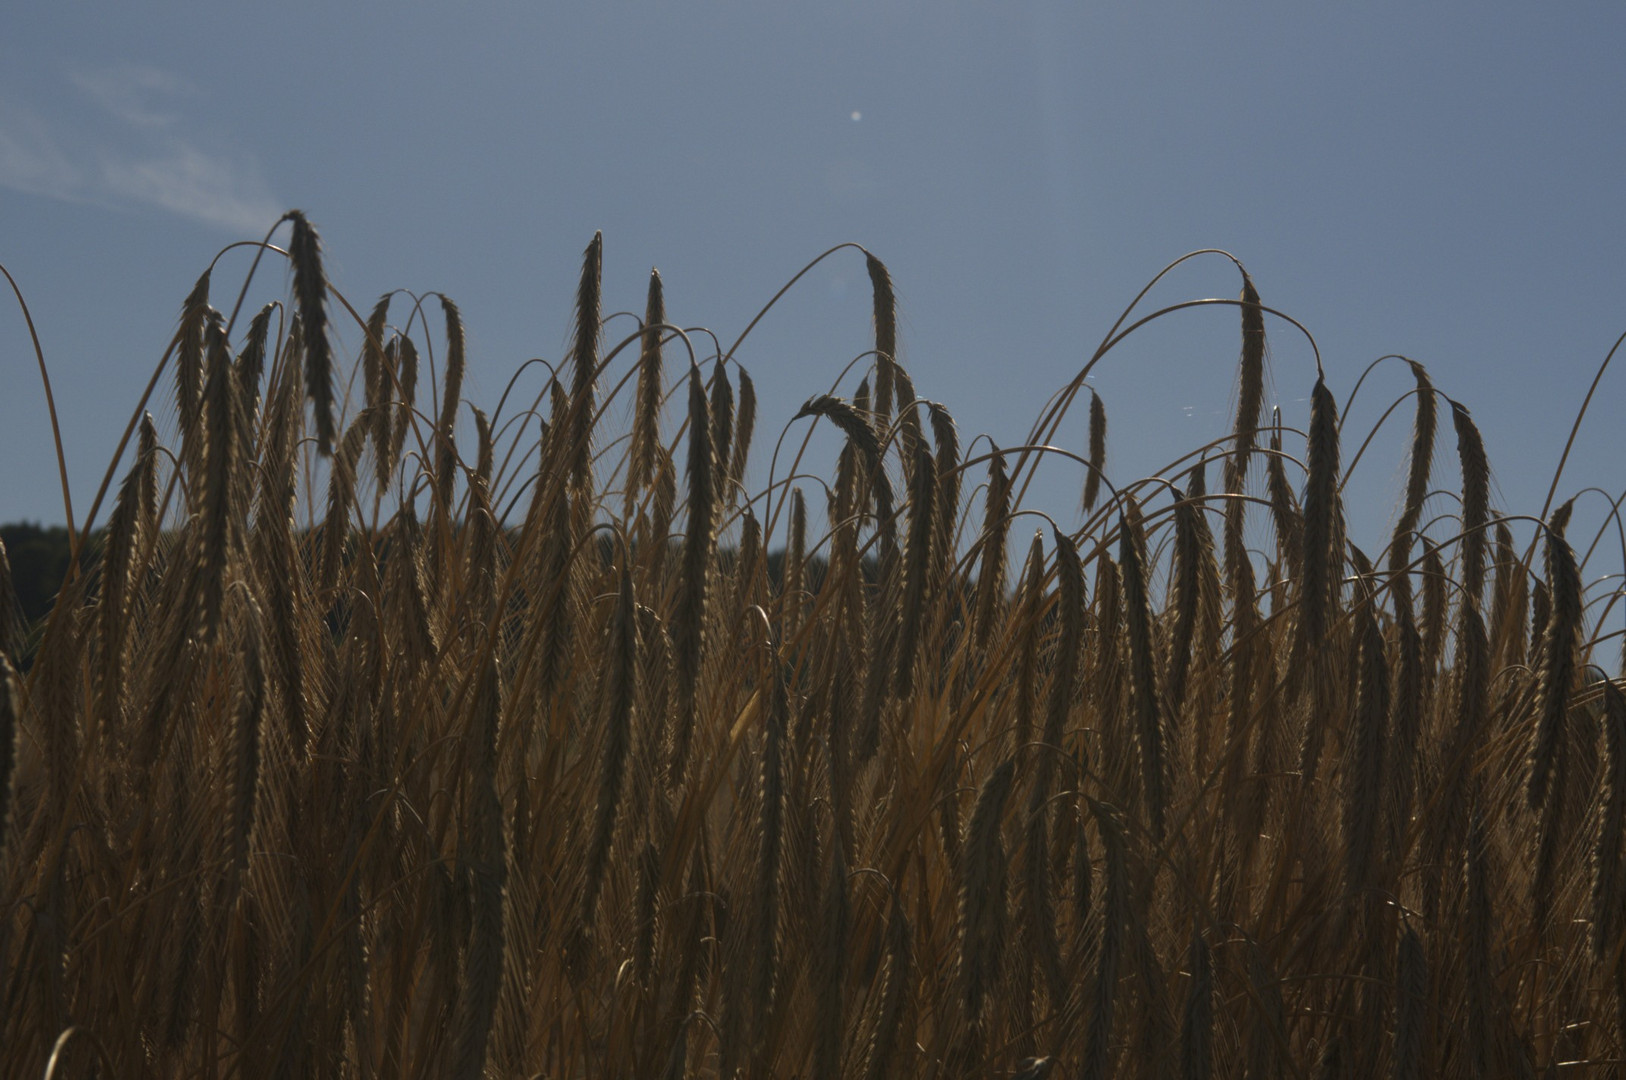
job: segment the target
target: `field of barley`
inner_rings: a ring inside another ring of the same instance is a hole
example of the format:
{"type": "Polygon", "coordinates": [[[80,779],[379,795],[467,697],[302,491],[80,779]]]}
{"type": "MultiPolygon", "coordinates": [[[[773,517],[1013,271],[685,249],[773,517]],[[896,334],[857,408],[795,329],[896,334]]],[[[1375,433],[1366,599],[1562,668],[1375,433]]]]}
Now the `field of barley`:
{"type": "Polygon", "coordinates": [[[754,384],[732,354],[666,320],[660,276],[651,274],[643,323],[622,339],[605,332],[599,237],[583,255],[572,345],[534,399],[464,400],[464,330],[453,299],[396,292],[355,308],[326,280],[317,232],[295,211],[260,249],[259,273],[292,273],[288,300],[241,312],[239,285],[201,277],[78,540],[74,563],[48,618],[25,625],[0,560],[0,1077],[662,1078],[1563,1077],[1611,1075],[1626,1058],[1626,715],[1618,635],[1602,631],[1620,594],[1582,585],[1608,544],[1568,533],[1573,503],[1505,511],[1490,504],[1490,466],[1468,408],[1404,358],[1411,429],[1403,503],[1347,510],[1340,496],[1358,433],[1342,429],[1337,395],[1360,373],[1325,371],[1297,419],[1265,410],[1266,322],[1291,329],[1232,258],[1238,328],[1234,430],[1152,479],[1116,477],[1107,460],[1107,409],[1084,379],[1136,326],[1168,315],[1133,305],[1014,447],[966,437],[899,363],[892,283],[881,261],[850,245],[825,257],[867,260],[874,346],[813,394],[784,431],[758,432],[754,384]],[[1078,477],[1070,505],[1041,507],[1026,498],[1040,462],[1078,477]],[[1069,412],[1088,416],[1088,446],[1057,440],[1069,412]],[[338,323],[362,343],[357,357],[336,354],[338,323]]]}

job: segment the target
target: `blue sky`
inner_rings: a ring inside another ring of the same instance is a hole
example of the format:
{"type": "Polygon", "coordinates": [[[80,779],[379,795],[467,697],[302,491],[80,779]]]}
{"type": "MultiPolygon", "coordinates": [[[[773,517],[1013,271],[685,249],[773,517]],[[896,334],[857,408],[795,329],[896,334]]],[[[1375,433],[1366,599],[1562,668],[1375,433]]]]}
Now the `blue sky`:
{"type": "MultiPolygon", "coordinates": [[[[63,4],[12,11],[0,43],[0,260],[20,282],[43,342],[65,431],[75,508],[82,514],[195,277],[225,243],[261,235],[284,208],[302,207],[323,233],[333,284],[363,308],[386,289],[443,290],[461,304],[470,333],[470,398],[489,408],[521,361],[564,351],[580,252],[596,229],[604,230],[606,308],[641,311],[648,268],[661,267],[672,319],[733,338],[786,279],[825,247],[858,240],[886,262],[899,286],[904,358],[922,395],[948,404],[963,431],[1014,444],[1152,274],[1188,249],[1223,246],[1249,266],[1264,299],[1313,331],[1341,406],[1368,362],[1394,351],[1427,363],[1439,388],[1470,406],[1486,437],[1503,509],[1536,512],[1590,377],[1626,323],[1626,200],[1622,200],[1626,10],[1618,5],[1078,3],[576,4],[63,4]]],[[[1183,314],[1141,333],[1096,370],[1111,423],[1111,474],[1120,481],[1148,474],[1228,429],[1238,342],[1233,310],[1183,314]]],[[[754,481],[778,428],[869,344],[869,304],[861,257],[841,255],[805,279],[740,351],[763,399],[754,481]]],[[[2,519],[62,520],[55,465],[27,334],[14,304],[0,305],[2,519]]],[[[1618,419],[1626,370],[1606,377],[1561,488],[1626,488],[1618,419]]],[[[1357,536],[1375,540],[1394,515],[1409,415],[1383,431],[1348,489],[1357,536]]],[[[1303,339],[1273,320],[1271,400],[1302,426],[1314,373],[1303,339]]],[[[1164,280],[1152,303],[1237,294],[1229,265],[1205,258],[1164,280]]],[[[1410,380],[1390,364],[1356,398],[1346,429],[1362,436],[1410,380]]],[[[1051,469],[1030,501],[1072,521],[1080,477],[1051,469]]],[[[239,282],[247,261],[227,258],[216,281],[239,282]]],[[[1061,435],[1083,447],[1082,409],[1061,435]]],[[[1620,572],[1618,554],[1589,574],[1620,572]]]]}

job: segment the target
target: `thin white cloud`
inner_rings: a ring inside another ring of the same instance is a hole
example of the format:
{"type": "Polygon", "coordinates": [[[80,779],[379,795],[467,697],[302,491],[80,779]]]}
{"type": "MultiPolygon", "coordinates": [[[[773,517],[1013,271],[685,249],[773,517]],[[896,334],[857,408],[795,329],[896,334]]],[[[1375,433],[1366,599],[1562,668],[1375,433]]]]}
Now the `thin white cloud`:
{"type": "Polygon", "coordinates": [[[205,153],[182,139],[168,139],[151,154],[137,158],[110,154],[101,156],[99,174],[101,188],[117,198],[151,205],[210,224],[248,233],[264,232],[280,215],[280,210],[253,168],[205,153]]]}
{"type": "Polygon", "coordinates": [[[34,111],[13,102],[0,100],[0,184],[27,193],[72,200],[82,198],[85,181],[83,170],[76,166],[60,145],[49,124],[34,111]]]}
{"type": "Polygon", "coordinates": [[[90,109],[71,116],[72,98],[59,98],[51,114],[15,100],[0,99],[0,186],[56,199],[121,207],[146,206],[239,233],[260,234],[282,211],[251,156],[228,150],[190,132],[182,107],[196,92],[184,80],[156,68],[123,65],[97,71],[74,71],[68,78],[90,109]]]}
{"type": "Polygon", "coordinates": [[[175,127],[181,119],[177,113],[161,107],[161,101],[191,95],[192,86],[179,77],[155,68],[136,65],[121,65],[99,71],[75,70],[68,76],[76,87],[109,114],[135,127],[161,129],[175,127]]]}

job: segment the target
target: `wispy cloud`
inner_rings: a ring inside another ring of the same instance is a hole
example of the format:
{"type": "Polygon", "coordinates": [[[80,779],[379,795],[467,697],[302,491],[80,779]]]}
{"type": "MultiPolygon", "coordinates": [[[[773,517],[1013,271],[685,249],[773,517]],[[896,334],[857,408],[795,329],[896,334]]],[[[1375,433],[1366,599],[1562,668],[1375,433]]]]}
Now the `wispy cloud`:
{"type": "Polygon", "coordinates": [[[253,159],[194,132],[183,108],[196,91],[181,78],[156,68],[124,65],[100,70],[71,72],[67,80],[79,94],[61,96],[49,112],[7,95],[0,96],[0,186],[61,200],[122,207],[147,206],[236,232],[262,232],[282,212],[253,159]]]}

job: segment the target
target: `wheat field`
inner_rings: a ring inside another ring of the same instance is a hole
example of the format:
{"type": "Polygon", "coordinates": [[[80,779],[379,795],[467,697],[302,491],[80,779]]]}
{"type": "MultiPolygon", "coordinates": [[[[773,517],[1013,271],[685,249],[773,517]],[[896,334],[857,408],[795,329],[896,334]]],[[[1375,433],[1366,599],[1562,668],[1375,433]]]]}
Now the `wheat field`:
{"type": "Polygon", "coordinates": [[[51,615],[26,627],[0,574],[0,1075],[7,1077],[657,1078],[1561,1077],[1613,1075],[1626,1055],[1626,712],[1617,642],[1600,631],[1618,595],[1584,588],[1568,501],[1542,513],[1528,548],[1490,499],[1490,467],[1470,413],[1409,360],[1411,429],[1403,504],[1361,512],[1359,535],[1388,533],[1382,551],[1356,547],[1340,492],[1349,443],[1328,378],[1316,379],[1304,433],[1266,413],[1266,306],[1238,263],[1240,332],[1233,431],[1161,478],[1115,483],[1106,463],[1106,407],[1084,378],[1143,317],[1129,311],[1015,448],[968,440],[900,365],[891,279],[863,249],[872,288],[874,347],[799,411],[767,458],[748,372],[667,320],[657,273],[636,331],[611,340],[601,313],[599,237],[584,253],[572,344],[532,403],[507,396],[489,413],[463,398],[464,330],[452,299],[390,293],[363,315],[327,283],[317,233],[297,211],[263,259],[291,267],[291,296],[239,321],[230,287],[201,277],[136,418],[51,615]],[[1040,461],[1076,473],[1082,502],[1044,509],[1023,501],[1040,461]],[[1088,412],[1088,446],[1054,441],[1072,409],[1088,412]],[[339,320],[361,341],[359,357],[336,355],[339,320]]]}

